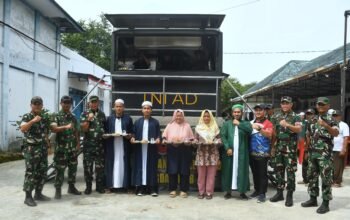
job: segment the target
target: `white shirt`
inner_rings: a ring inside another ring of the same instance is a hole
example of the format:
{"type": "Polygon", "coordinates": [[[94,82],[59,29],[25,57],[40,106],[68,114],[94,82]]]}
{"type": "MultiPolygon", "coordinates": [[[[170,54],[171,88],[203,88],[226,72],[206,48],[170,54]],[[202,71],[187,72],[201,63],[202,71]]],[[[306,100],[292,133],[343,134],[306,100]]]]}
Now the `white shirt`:
{"type": "Polygon", "coordinates": [[[334,143],[333,151],[341,151],[343,147],[344,137],[348,137],[349,135],[349,127],[345,122],[341,121],[339,123],[339,135],[333,139],[334,143]]]}

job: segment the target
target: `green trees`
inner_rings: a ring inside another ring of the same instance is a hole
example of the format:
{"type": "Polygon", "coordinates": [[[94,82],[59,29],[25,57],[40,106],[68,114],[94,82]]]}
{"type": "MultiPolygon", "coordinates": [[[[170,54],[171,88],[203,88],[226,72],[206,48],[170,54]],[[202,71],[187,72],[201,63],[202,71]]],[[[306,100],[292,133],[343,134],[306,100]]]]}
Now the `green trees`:
{"type": "Polygon", "coordinates": [[[83,28],[86,31],[82,33],[64,34],[62,36],[62,44],[76,51],[81,55],[85,57],[110,72],[111,64],[111,49],[112,27],[104,16],[100,14],[100,20],[88,20],[90,21],[81,20],[78,22],[83,28]]]}
{"type": "Polygon", "coordinates": [[[230,101],[231,99],[236,97],[238,96],[232,88],[227,82],[229,80],[234,87],[238,90],[240,94],[242,94],[250,88],[256,84],[256,82],[253,82],[248,84],[242,85],[236,78],[228,77],[228,78],[223,81],[222,80],[221,87],[221,97],[220,95],[221,110],[224,111],[232,106],[232,104],[230,101]]]}

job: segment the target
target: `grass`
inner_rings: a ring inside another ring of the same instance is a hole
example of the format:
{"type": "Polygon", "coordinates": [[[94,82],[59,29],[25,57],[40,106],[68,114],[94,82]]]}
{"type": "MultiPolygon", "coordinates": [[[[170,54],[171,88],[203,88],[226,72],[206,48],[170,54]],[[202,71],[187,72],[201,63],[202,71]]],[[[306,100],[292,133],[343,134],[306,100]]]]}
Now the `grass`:
{"type": "Polygon", "coordinates": [[[21,152],[8,152],[0,151],[0,164],[3,163],[12,161],[19,160],[23,159],[23,156],[21,152]]]}

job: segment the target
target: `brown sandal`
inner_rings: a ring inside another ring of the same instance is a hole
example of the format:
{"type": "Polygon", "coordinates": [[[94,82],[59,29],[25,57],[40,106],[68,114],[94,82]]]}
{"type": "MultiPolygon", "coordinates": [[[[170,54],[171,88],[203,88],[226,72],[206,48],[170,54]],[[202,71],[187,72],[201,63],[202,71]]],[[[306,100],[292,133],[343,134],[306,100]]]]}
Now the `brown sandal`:
{"type": "Polygon", "coordinates": [[[209,200],[213,198],[213,195],[211,194],[207,194],[206,196],[206,200],[207,199],[209,200]]]}
{"type": "Polygon", "coordinates": [[[198,194],[197,198],[198,196],[198,199],[204,199],[204,195],[202,194],[198,194]]]}

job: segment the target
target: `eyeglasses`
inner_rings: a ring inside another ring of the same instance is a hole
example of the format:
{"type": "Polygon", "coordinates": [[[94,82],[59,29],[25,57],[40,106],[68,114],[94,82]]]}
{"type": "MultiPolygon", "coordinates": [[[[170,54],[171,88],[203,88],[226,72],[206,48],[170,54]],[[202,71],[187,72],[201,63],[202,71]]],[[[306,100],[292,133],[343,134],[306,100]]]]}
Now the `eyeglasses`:
{"type": "Polygon", "coordinates": [[[318,106],[325,106],[327,104],[321,103],[317,103],[318,106]]]}

